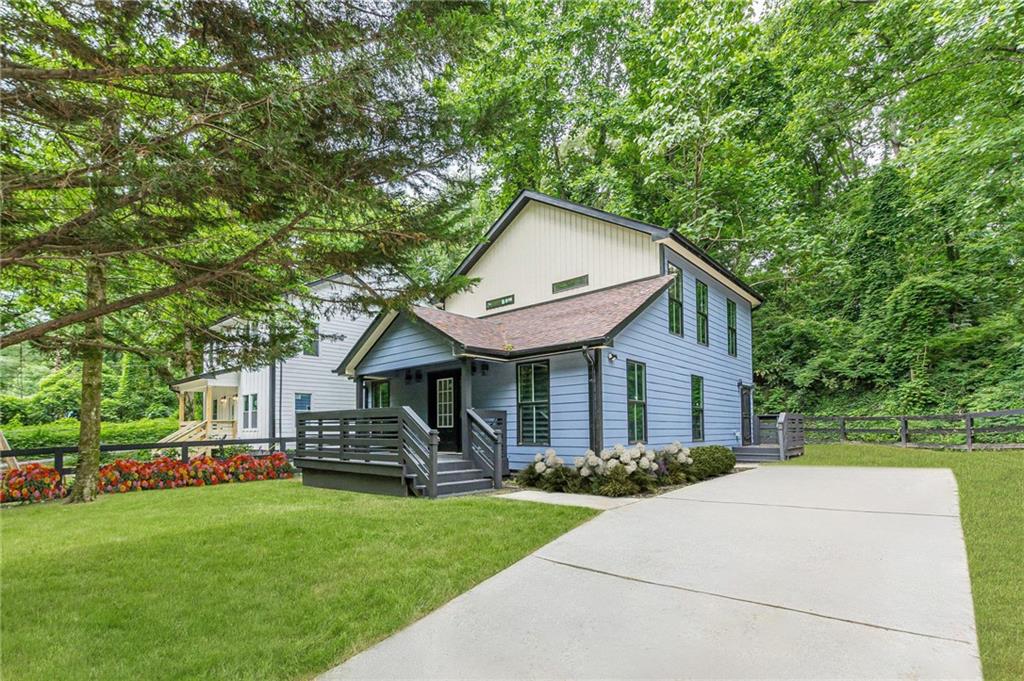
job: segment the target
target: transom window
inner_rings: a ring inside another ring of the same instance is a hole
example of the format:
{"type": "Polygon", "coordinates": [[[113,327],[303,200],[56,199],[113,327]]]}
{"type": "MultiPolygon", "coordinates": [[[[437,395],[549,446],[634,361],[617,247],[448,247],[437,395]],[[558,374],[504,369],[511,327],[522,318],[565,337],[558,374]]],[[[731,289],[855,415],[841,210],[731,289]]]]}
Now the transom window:
{"type": "Polygon", "coordinates": [[[390,381],[386,380],[374,380],[368,382],[367,387],[368,407],[373,408],[385,408],[390,407],[390,381]]]}
{"type": "Polygon", "coordinates": [[[708,289],[706,284],[700,281],[696,281],[696,310],[697,332],[697,340],[699,344],[708,345],[708,289]]]}
{"type": "Polygon", "coordinates": [[[454,425],[454,377],[438,378],[436,384],[437,426],[439,428],[452,428],[454,425]]]}
{"type": "Polygon", "coordinates": [[[669,288],[669,301],[668,305],[669,325],[669,332],[678,335],[683,335],[683,278],[681,269],[673,264],[669,264],[667,269],[669,274],[673,275],[674,279],[669,288]]]}
{"type": "Polygon", "coordinates": [[[737,321],[736,304],[732,299],[727,299],[727,340],[728,354],[732,356],[737,356],[737,321]]]}
{"type": "Polygon", "coordinates": [[[515,299],[514,295],[507,295],[502,297],[489,300],[486,301],[485,306],[487,310],[493,309],[510,305],[514,303],[515,299]]]}
{"type": "Polygon", "coordinates": [[[627,360],[626,366],[627,378],[627,422],[628,438],[630,443],[645,442],[647,438],[647,432],[646,379],[646,366],[642,363],[627,360]]]}
{"type": "Polygon", "coordinates": [[[704,440],[704,402],[703,377],[696,375],[691,375],[691,400],[692,440],[698,442],[704,440]]]}
{"type": "Polygon", "coordinates": [[[548,361],[541,361],[521,364],[517,365],[517,404],[518,440],[520,445],[548,445],[550,441],[550,373],[548,361]]]}
{"type": "Polygon", "coordinates": [[[589,275],[586,274],[565,280],[553,283],[552,286],[552,293],[557,294],[572,289],[584,287],[589,284],[589,275]]]}

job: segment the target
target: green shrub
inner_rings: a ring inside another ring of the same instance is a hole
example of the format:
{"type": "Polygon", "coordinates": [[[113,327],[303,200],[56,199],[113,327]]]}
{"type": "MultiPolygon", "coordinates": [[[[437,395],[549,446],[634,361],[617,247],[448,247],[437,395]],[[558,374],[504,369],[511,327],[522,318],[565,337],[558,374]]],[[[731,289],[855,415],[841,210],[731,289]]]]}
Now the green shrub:
{"type": "Polygon", "coordinates": [[[621,497],[634,495],[640,492],[640,487],[625,467],[620,465],[609,470],[598,478],[594,484],[594,491],[598,494],[611,497],[621,497]]]}
{"type": "MultiPolygon", "coordinates": [[[[68,418],[41,425],[4,428],[3,431],[12,449],[66,446],[77,445],[80,424],[78,420],[68,418]]],[[[162,418],[160,419],[147,419],[122,423],[108,422],[103,423],[101,429],[101,443],[106,444],[147,443],[157,441],[176,430],[178,426],[177,418],[162,418]]]]}
{"type": "Polygon", "coordinates": [[[688,468],[687,474],[696,480],[702,480],[713,476],[726,474],[734,468],[736,462],[734,453],[729,448],[718,445],[711,445],[692,448],[689,452],[693,462],[688,468]]]}

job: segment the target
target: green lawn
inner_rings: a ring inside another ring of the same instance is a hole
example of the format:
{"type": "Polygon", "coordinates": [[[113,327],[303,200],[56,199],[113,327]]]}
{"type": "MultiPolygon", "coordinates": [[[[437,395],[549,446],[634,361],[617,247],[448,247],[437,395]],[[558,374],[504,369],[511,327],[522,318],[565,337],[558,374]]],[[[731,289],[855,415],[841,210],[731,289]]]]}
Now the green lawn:
{"type": "Polygon", "coordinates": [[[409,623],[595,514],[592,510],[471,497],[434,501],[392,498],[305,488],[295,481],[269,481],[204,488],[194,488],[105,496],[85,508],[58,504],[4,509],[0,514],[2,549],[2,665],[4,679],[85,679],[196,678],[265,679],[305,678],[327,669],[409,623]]]}
{"type": "Polygon", "coordinates": [[[881,445],[845,445],[809,445],[806,455],[783,465],[833,465],[911,467],[940,467],[952,469],[958,482],[962,521],[967,547],[980,649],[985,677],[991,681],[1005,679],[1024,679],[1024,451],[967,452],[953,451],[948,452],[907,449],[881,445]]]}

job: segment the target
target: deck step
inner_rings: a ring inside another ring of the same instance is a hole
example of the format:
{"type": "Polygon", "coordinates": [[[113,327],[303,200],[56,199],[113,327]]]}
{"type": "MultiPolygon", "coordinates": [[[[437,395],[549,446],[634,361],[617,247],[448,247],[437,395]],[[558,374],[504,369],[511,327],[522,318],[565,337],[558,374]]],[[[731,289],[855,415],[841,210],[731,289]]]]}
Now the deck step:
{"type": "Polygon", "coordinates": [[[438,470],[438,478],[439,484],[447,482],[455,482],[478,479],[483,479],[486,477],[483,471],[478,468],[467,468],[460,470],[438,470]]]}
{"type": "MultiPolygon", "coordinates": [[[[473,479],[456,481],[447,481],[442,478],[438,483],[438,497],[451,496],[468,493],[493,489],[493,481],[489,478],[478,477],[473,479]]],[[[417,484],[416,489],[419,496],[427,496],[426,486],[417,484]]]]}

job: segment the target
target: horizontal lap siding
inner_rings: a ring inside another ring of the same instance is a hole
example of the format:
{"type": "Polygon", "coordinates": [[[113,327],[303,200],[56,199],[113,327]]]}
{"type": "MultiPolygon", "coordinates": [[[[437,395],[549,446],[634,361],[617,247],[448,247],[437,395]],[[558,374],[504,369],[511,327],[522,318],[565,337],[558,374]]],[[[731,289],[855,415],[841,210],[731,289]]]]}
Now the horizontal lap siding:
{"type": "Polygon", "coordinates": [[[686,444],[710,444],[737,445],[741,419],[738,382],[752,383],[750,305],[734,294],[728,297],[737,304],[737,357],[729,356],[727,350],[726,289],[683,263],[673,260],[673,264],[682,266],[684,274],[684,338],[668,333],[668,293],[663,293],[614,339],[614,348],[602,353],[604,433],[604,446],[627,442],[626,407],[626,360],[645,362],[647,373],[648,444],[659,446],[678,440],[686,444]],[[703,443],[693,443],[691,433],[690,378],[693,373],[704,378],[705,410],[705,437],[703,443]],[[696,343],[696,320],[695,289],[697,277],[708,285],[709,346],[696,343]],[[607,361],[608,354],[618,355],[614,364],[607,361]]]}
{"type": "Polygon", "coordinates": [[[356,370],[357,374],[378,374],[393,370],[451,361],[453,357],[452,345],[450,341],[421,323],[414,323],[403,315],[396,319],[359,364],[356,370]]]}
{"type": "Polygon", "coordinates": [[[290,437],[295,435],[295,393],[308,393],[312,395],[311,409],[317,411],[355,408],[355,382],[345,377],[333,373],[370,323],[370,319],[365,316],[348,317],[342,316],[338,318],[322,318],[319,325],[321,335],[335,338],[321,338],[318,356],[297,355],[280,363],[278,378],[280,402],[278,413],[279,420],[278,429],[279,434],[290,437]]]}
{"type": "Polygon", "coordinates": [[[478,372],[473,381],[473,401],[476,408],[503,410],[508,416],[507,430],[509,465],[514,471],[523,468],[533,459],[534,455],[550,446],[568,461],[584,452],[589,446],[588,366],[580,353],[553,356],[549,358],[551,399],[551,445],[518,445],[518,427],[516,407],[516,363],[490,363],[487,377],[478,372]]]}

